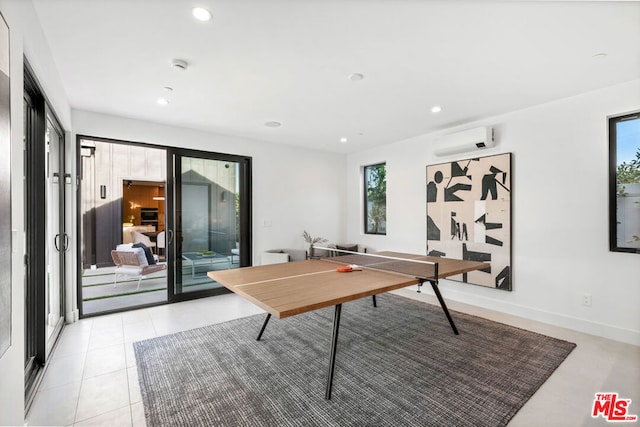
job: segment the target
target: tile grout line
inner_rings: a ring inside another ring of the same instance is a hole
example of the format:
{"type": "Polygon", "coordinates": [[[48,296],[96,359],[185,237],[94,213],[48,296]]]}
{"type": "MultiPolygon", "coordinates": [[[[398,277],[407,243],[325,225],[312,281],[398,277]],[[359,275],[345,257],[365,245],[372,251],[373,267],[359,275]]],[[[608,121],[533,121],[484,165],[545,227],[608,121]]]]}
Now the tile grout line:
{"type": "MultiPolygon", "coordinates": [[[[84,376],[86,369],[87,358],[89,351],[88,347],[85,355],[82,372],[80,389],[77,400],[73,423],[74,425],[79,422],[88,420],[105,414],[112,411],[108,411],[104,413],[98,414],[88,418],[80,420],[77,419],[78,415],[79,402],[80,400],[85,381],[86,380],[84,376]]],[[[121,328],[121,332],[123,337],[122,348],[125,353],[125,375],[127,375],[126,366],[126,350],[124,340],[124,324],[121,316],[119,315],[115,317],[120,321],[121,328]]],[[[90,342],[92,338],[94,331],[95,322],[92,322],[89,340],[90,342]]],[[[93,376],[92,378],[103,375],[105,375],[118,371],[112,371],[93,376]]],[[[93,350],[100,350],[100,347],[93,350]]],[[[128,377],[127,379],[127,388],[128,386],[128,377]]]]}
{"type": "MultiPolygon", "coordinates": [[[[134,426],[133,401],[132,403],[131,387],[129,373],[129,367],[126,358],[126,338],[125,340],[125,365],[127,376],[127,382],[129,397],[129,412],[131,424],[132,427],[134,426]]],[[[153,329],[154,335],[157,335],[153,321],[152,317],[147,313],[145,313],[150,322],[153,329]]],[[[135,348],[133,352],[134,363],[133,367],[135,367],[137,373],[137,361],[135,357],[135,348]]],[[[132,348],[135,341],[131,341],[132,348]]],[[[124,328],[124,322],[123,325],[124,328]]]]}
{"type": "Polygon", "coordinates": [[[94,323],[92,320],[89,333],[89,339],[87,343],[87,348],[84,354],[82,366],[82,371],[80,377],[80,385],[77,396],[75,408],[73,416],[73,423],[75,426],[79,404],[80,398],[84,385],[84,375],[86,367],[86,362],[88,353],[88,349],[91,338],[94,328],[94,323]]]}

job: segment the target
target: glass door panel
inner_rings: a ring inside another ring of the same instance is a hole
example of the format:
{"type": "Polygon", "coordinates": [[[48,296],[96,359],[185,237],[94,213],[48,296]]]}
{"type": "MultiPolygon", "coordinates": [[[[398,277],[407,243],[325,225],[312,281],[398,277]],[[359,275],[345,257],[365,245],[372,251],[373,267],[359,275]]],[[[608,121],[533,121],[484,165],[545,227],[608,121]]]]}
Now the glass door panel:
{"type": "Polygon", "coordinates": [[[175,174],[175,209],[172,247],[175,252],[175,262],[173,296],[198,293],[211,294],[227,291],[207,276],[208,271],[236,268],[249,264],[250,233],[247,226],[249,213],[248,200],[248,174],[251,160],[242,157],[202,153],[196,156],[178,154],[174,156],[175,174]]]}
{"type": "Polygon", "coordinates": [[[111,251],[123,245],[145,244],[157,259],[157,264],[165,264],[165,189],[167,178],[167,150],[160,147],[92,137],[80,137],[77,142],[81,160],[79,201],[80,209],[81,248],[79,262],[82,268],[78,285],[79,299],[81,303],[81,316],[89,316],[132,309],[144,306],[160,304],[167,302],[167,271],[156,267],[147,269],[141,277],[138,266],[117,269],[111,251]]]}
{"type": "Polygon", "coordinates": [[[24,141],[25,223],[25,331],[25,407],[29,406],[36,392],[36,386],[44,365],[64,323],[64,279],[66,275],[64,254],[68,246],[68,238],[65,232],[65,188],[66,183],[65,166],[65,143],[63,129],[48,105],[27,62],[24,63],[24,141]]]}
{"type": "Polygon", "coordinates": [[[46,158],[45,193],[46,221],[45,226],[45,263],[46,267],[45,286],[45,308],[47,352],[49,352],[62,325],[64,309],[64,273],[65,253],[68,246],[68,237],[64,230],[65,184],[64,161],[64,140],[61,132],[48,118],[45,133],[46,158]]]}

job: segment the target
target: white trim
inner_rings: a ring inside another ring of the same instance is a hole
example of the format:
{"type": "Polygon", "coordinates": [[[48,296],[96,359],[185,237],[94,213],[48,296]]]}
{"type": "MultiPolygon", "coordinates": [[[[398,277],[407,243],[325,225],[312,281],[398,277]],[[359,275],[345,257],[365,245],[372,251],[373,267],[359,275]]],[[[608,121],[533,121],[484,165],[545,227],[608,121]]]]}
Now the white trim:
{"type": "MultiPolygon", "coordinates": [[[[448,287],[441,291],[445,301],[453,301],[470,305],[496,312],[503,313],[568,329],[634,345],[640,346],[640,331],[615,326],[576,317],[534,308],[518,304],[509,303],[500,300],[477,295],[470,295],[448,287]]],[[[431,289],[423,287],[422,294],[435,295],[431,289]]],[[[416,286],[408,288],[417,290],[416,286]]]]}

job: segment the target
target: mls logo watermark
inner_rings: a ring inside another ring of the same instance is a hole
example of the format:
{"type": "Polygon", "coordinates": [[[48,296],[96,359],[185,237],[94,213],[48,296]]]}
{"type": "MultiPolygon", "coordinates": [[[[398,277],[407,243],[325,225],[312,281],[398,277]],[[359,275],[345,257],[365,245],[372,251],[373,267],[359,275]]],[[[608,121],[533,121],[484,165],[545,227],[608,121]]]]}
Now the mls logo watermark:
{"type": "Polygon", "coordinates": [[[631,402],[631,399],[618,398],[618,393],[608,393],[596,393],[591,416],[594,418],[601,416],[608,421],[615,422],[633,422],[637,421],[637,415],[632,415],[628,413],[631,402]]]}

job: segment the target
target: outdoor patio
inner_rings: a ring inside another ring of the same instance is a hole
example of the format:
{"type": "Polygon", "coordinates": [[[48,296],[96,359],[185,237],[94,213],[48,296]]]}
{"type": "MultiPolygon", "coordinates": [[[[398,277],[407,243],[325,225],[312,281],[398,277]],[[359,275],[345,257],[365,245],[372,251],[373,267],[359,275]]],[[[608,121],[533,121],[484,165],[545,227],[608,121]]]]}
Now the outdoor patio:
{"type": "MultiPolygon", "coordinates": [[[[83,315],[121,309],[143,305],[162,302],[167,300],[167,270],[156,272],[142,279],[138,289],[138,279],[121,275],[118,275],[117,283],[114,287],[115,275],[115,267],[106,267],[102,268],[84,270],[82,277],[82,293],[83,315]]],[[[206,276],[207,271],[234,268],[239,266],[230,256],[222,259],[217,258],[216,262],[194,263],[185,260],[182,267],[182,285],[185,292],[192,292],[197,290],[217,288],[221,286],[206,276]]]]}

